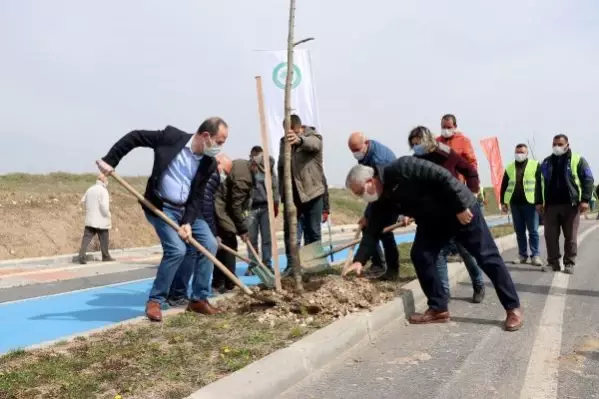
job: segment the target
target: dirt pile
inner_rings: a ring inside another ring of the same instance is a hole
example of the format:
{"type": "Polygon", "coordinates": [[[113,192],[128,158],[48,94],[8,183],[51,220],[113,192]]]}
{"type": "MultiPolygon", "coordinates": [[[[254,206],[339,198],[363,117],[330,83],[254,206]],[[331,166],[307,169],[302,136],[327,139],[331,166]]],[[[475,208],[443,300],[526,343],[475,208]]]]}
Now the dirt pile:
{"type": "MultiPolygon", "coordinates": [[[[278,318],[295,319],[299,322],[305,322],[315,318],[338,318],[359,311],[370,310],[374,307],[387,302],[397,295],[399,284],[392,282],[373,281],[362,278],[355,278],[345,279],[338,275],[312,276],[309,282],[304,282],[304,294],[299,297],[294,291],[293,280],[287,278],[283,279],[283,292],[277,292],[268,290],[260,291],[260,294],[277,302],[276,306],[270,307],[259,304],[254,300],[240,293],[223,303],[222,307],[230,311],[235,311],[243,313],[259,311],[264,311],[261,320],[269,322],[278,318]]],[[[256,291],[260,288],[251,287],[256,291]]]]}

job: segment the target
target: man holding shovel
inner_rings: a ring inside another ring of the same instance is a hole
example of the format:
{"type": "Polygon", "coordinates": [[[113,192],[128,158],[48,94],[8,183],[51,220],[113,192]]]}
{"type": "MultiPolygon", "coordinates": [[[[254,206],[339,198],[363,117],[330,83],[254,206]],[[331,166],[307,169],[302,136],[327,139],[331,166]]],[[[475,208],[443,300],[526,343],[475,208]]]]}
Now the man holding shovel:
{"type": "MultiPolygon", "coordinates": [[[[383,280],[396,280],[399,276],[399,253],[393,232],[388,232],[376,237],[372,240],[363,238],[360,247],[362,247],[372,241],[375,245],[368,248],[372,264],[371,268],[376,267],[384,268],[386,262],[386,270],[379,278],[383,280]],[[383,259],[379,245],[379,240],[382,242],[385,253],[384,260],[383,259]]],[[[397,159],[392,150],[377,141],[368,139],[362,132],[355,132],[350,135],[348,142],[348,146],[358,164],[373,167],[383,167],[397,159]]],[[[371,216],[371,203],[366,208],[364,215],[359,222],[359,227],[363,230],[363,234],[368,234],[365,229],[371,216]]],[[[390,225],[398,221],[399,214],[390,213],[385,225],[390,225]]]]}
{"type": "Polygon", "coordinates": [[[164,221],[144,207],[144,211],[148,220],[154,227],[163,247],[163,256],[146,305],[146,316],[153,321],[162,321],[161,307],[167,297],[175,275],[184,262],[188,262],[194,266],[191,298],[187,310],[209,315],[221,312],[208,302],[213,263],[184,242],[193,237],[212,254],[216,253],[217,242],[208,225],[201,215],[203,193],[207,183],[217,166],[214,158],[221,150],[228,137],[228,126],[222,118],[212,117],[202,123],[195,134],[189,134],[171,126],[156,131],[138,130],[130,132],[115,143],[106,156],[97,162],[100,171],[108,176],[124,157],[132,150],[139,147],[152,148],[154,153],[154,163],[144,196],[148,201],[180,226],[177,232],[164,221]]]}
{"type": "MultiPolygon", "coordinates": [[[[248,230],[249,226],[248,219],[251,195],[253,186],[252,170],[257,168],[254,162],[242,159],[231,161],[226,155],[220,155],[219,162],[225,175],[215,195],[215,207],[218,236],[223,244],[236,252],[238,248],[237,235],[246,243],[249,239],[248,230]]],[[[220,270],[216,269],[213,275],[212,288],[222,293],[234,289],[234,284],[228,280],[220,270]]],[[[235,275],[236,260],[235,255],[221,248],[217,251],[217,259],[222,263],[235,275]]]]}
{"type": "MultiPolygon", "coordinates": [[[[345,186],[355,194],[372,203],[372,215],[365,238],[373,242],[383,229],[384,223],[390,212],[400,212],[415,219],[417,226],[416,234],[411,251],[411,257],[421,286],[428,300],[428,310],[422,314],[412,314],[410,322],[416,324],[449,322],[448,298],[436,268],[436,260],[441,250],[453,238],[467,249],[493,283],[500,301],[507,313],[504,326],[507,331],[519,330],[523,323],[518,295],[509,272],[501,256],[475,197],[466,185],[462,184],[447,170],[431,162],[411,156],[404,156],[383,168],[373,168],[358,164],[349,171],[345,186]]],[[[359,275],[368,253],[360,246],[354,263],[343,271],[343,276],[354,270],[359,275]]]]}

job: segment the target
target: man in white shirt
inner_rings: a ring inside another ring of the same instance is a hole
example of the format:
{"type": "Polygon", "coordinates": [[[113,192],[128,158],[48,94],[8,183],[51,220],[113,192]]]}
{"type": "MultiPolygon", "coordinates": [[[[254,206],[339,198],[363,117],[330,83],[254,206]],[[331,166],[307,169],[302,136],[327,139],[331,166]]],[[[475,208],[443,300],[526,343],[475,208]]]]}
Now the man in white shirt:
{"type": "Polygon", "coordinates": [[[102,256],[102,261],[114,261],[109,252],[109,230],[111,227],[111,216],[109,206],[109,194],[107,188],[108,181],[105,175],[100,174],[95,184],[87,190],[81,200],[85,207],[86,212],[84,233],[79,254],[79,263],[86,264],[86,252],[89,245],[94,236],[97,235],[99,239],[102,256]]]}

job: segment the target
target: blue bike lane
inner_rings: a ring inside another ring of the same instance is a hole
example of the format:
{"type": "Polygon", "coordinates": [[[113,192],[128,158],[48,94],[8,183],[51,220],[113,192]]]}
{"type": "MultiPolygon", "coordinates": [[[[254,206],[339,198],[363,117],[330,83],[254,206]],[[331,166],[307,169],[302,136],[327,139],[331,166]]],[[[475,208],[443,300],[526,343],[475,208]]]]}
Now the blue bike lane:
{"type": "MultiPolygon", "coordinates": [[[[89,289],[33,298],[0,304],[0,354],[13,350],[86,332],[138,317],[144,314],[145,305],[153,278],[110,285],[89,289]]],[[[248,267],[246,263],[237,263],[237,271],[245,285],[255,285],[260,281],[254,276],[243,276],[248,267]]],[[[414,232],[395,235],[397,244],[413,241],[414,232]]],[[[346,249],[335,255],[335,260],[345,260],[350,250],[346,249]]],[[[279,264],[283,271],[287,266],[286,257],[279,254],[279,264]]],[[[487,223],[491,226],[506,223],[504,218],[487,223]]]]}

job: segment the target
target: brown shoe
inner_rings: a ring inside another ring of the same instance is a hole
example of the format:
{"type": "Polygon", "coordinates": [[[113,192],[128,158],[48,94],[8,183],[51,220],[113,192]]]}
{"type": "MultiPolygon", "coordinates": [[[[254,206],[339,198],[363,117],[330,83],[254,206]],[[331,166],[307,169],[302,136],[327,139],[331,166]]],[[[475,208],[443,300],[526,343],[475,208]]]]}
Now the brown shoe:
{"type": "Polygon", "coordinates": [[[506,319],[504,325],[506,331],[515,331],[519,330],[522,326],[524,322],[523,321],[522,313],[519,307],[518,309],[512,309],[507,311],[506,319]]]}
{"type": "Polygon", "coordinates": [[[146,308],[145,313],[147,317],[150,321],[160,322],[162,321],[162,317],[161,306],[159,303],[152,301],[148,301],[146,305],[146,308]]]}
{"type": "Polygon", "coordinates": [[[410,324],[420,324],[441,323],[445,323],[450,321],[450,315],[448,311],[437,311],[429,308],[426,312],[422,313],[414,313],[409,319],[410,324]]]}
{"type": "Polygon", "coordinates": [[[221,310],[213,306],[206,300],[201,300],[197,301],[190,301],[186,311],[189,311],[206,315],[212,315],[217,314],[222,312],[221,310]]]}

